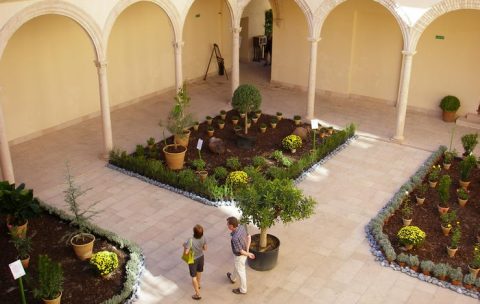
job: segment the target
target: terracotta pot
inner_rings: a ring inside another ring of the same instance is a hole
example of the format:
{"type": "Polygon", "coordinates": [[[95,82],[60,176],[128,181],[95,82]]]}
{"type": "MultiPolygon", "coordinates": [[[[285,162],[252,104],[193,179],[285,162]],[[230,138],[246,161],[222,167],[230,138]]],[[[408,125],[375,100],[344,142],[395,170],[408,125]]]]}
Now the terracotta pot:
{"type": "Polygon", "coordinates": [[[417,266],[410,266],[410,269],[416,272],[418,272],[418,268],[420,267],[417,266]]]}
{"type": "Polygon", "coordinates": [[[189,130],[186,131],[185,130],[183,134],[178,134],[174,135],[174,142],[185,147],[188,147],[189,139],[191,131],[189,130]]]}
{"type": "Polygon", "coordinates": [[[42,299],[45,304],[59,304],[61,303],[61,299],[62,293],[61,291],[59,295],[57,298],[49,300],[46,299],[42,299]]]}
{"type": "Polygon", "coordinates": [[[184,160],[187,149],[185,146],[178,145],[177,148],[178,150],[179,148],[179,152],[172,152],[171,148],[172,149],[176,148],[174,144],[171,144],[164,147],[163,150],[166,160],[167,166],[172,170],[178,170],[182,169],[184,164],[184,160]]]}
{"type": "Polygon", "coordinates": [[[473,285],[469,284],[464,284],[464,287],[468,289],[473,289],[473,285]]]}
{"type": "Polygon", "coordinates": [[[252,118],[253,123],[257,123],[258,119],[259,118],[253,117],[255,118],[252,118]]]}
{"type": "Polygon", "coordinates": [[[452,285],[459,286],[461,285],[461,281],[455,280],[453,280],[451,281],[452,285]]]}
{"type": "Polygon", "coordinates": [[[435,188],[438,182],[437,181],[433,182],[429,181],[429,184],[431,188],[435,188]]]}
{"type": "Polygon", "coordinates": [[[444,214],[444,213],[448,212],[449,208],[450,207],[442,207],[439,205],[437,205],[438,210],[440,214],[444,214]]]}
{"type": "Polygon", "coordinates": [[[447,252],[449,257],[454,257],[455,255],[458,250],[458,248],[451,248],[447,246],[447,252]]]}
{"type": "Polygon", "coordinates": [[[404,267],[406,263],[404,262],[398,262],[398,263],[400,267],[404,267]]]}
{"type": "Polygon", "coordinates": [[[471,268],[471,267],[469,264],[468,267],[470,274],[472,274],[476,279],[478,275],[478,274],[480,270],[480,268],[471,268]]]}
{"type": "Polygon", "coordinates": [[[197,173],[199,177],[201,182],[204,182],[206,179],[208,175],[208,171],[202,170],[200,171],[195,172],[197,173]]]}
{"type": "Polygon", "coordinates": [[[296,153],[296,149],[291,149],[291,151],[290,149],[291,153],[296,153]]]}
{"type": "Polygon", "coordinates": [[[430,275],[430,271],[422,271],[422,272],[425,276],[429,276],[430,275]]]}
{"type": "Polygon", "coordinates": [[[465,207],[466,204],[468,200],[465,200],[458,198],[458,203],[461,207],[465,207]]]}
{"type": "Polygon", "coordinates": [[[194,125],[193,128],[195,131],[198,131],[199,127],[199,125],[194,125]]]}
{"type": "Polygon", "coordinates": [[[276,117],[278,121],[282,120],[283,115],[277,115],[276,117]]]}
{"type": "Polygon", "coordinates": [[[27,269],[29,265],[30,258],[29,254],[28,257],[24,259],[21,259],[21,263],[24,269],[27,269]]]}
{"type": "Polygon", "coordinates": [[[443,111],[442,116],[443,121],[448,122],[455,122],[456,120],[456,111],[443,111]]]}
{"type": "Polygon", "coordinates": [[[277,124],[275,123],[271,123],[272,130],[273,129],[275,129],[277,124]]]}
{"type": "Polygon", "coordinates": [[[233,120],[232,118],[232,123],[233,125],[237,125],[239,120],[237,119],[233,120]]]}
{"type": "Polygon", "coordinates": [[[408,251],[409,250],[413,249],[413,245],[411,244],[407,244],[409,245],[404,245],[406,250],[408,251]]]}
{"type": "Polygon", "coordinates": [[[265,133],[267,128],[266,127],[264,128],[260,128],[261,133],[265,133]]]}
{"type": "Polygon", "coordinates": [[[446,277],[445,275],[442,275],[437,278],[440,280],[445,281],[446,277]]]}
{"type": "Polygon", "coordinates": [[[403,219],[402,217],[403,225],[404,226],[409,226],[411,224],[412,220],[413,219],[403,219]]]}
{"type": "Polygon", "coordinates": [[[240,118],[245,118],[246,114],[247,113],[240,113],[240,118]]]}
{"type": "Polygon", "coordinates": [[[25,238],[26,236],[28,225],[28,219],[25,223],[25,224],[19,226],[15,226],[11,224],[10,225],[11,217],[9,216],[7,216],[7,227],[10,233],[14,233],[15,234],[20,238],[25,238]]]}
{"type": "Polygon", "coordinates": [[[224,129],[225,124],[218,124],[219,129],[224,129]]]}
{"type": "Polygon", "coordinates": [[[213,137],[214,133],[214,130],[207,130],[207,133],[209,137],[213,137]]]}
{"type": "Polygon", "coordinates": [[[420,198],[417,196],[416,195],[416,200],[418,205],[422,205],[424,203],[425,199],[425,196],[424,198],[420,198]]]}
{"type": "Polygon", "coordinates": [[[453,227],[445,227],[442,225],[441,224],[442,231],[444,235],[444,236],[448,236],[450,231],[452,228],[453,227]]]}
{"type": "Polygon", "coordinates": [[[449,170],[449,169],[451,166],[451,164],[449,164],[443,163],[443,167],[445,170],[449,170]]]}
{"type": "Polygon", "coordinates": [[[206,120],[208,125],[212,125],[213,119],[208,119],[206,120]]]}
{"type": "Polygon", "coordinates": [[[95,242],[95,236],[91,234],[85,233],[81,233],[74,236],[73,236],[70,242],[73,247],[75,253],[80,260],[85,260],[91,258],[93,250],[94,240],[95,242]],[[85,238],[87,239],[85,243],[79,243],[79,238],[85,238]]]}
{"type": "Polygon", "coordinates": [[[464,181],[460,180],[459,183],[461,187],[465,190],[467,190],[468,187],[470,183],[470,181],[464,181]]]}
{"type": "Polygon", "coordinates": [[[226,114],[220,114],[221,119],[224,120],[226,119],[226,114]]]}
{"type": "Polygon", "coordinates": [[[295,120],[295,125],[297,125],[297,126],[301,124],[301,120],[295,120]]]}

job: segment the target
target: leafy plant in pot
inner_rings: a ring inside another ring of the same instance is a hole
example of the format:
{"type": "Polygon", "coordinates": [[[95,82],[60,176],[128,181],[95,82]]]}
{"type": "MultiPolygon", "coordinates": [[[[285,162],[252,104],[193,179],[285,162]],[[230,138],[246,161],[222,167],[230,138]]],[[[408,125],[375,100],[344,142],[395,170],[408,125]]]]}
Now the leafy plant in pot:
{"type": "Polygon", "coordinates": [[[23,268],[27,269],[29,264],[30,258],[30,254],[32,247],[32,239],[35,234],[29,237],[28,236],[22,237],[20,237],[14,228],[14,229],[11,233],[10,231],[11,240],[8,242],[11,242],[14,246],[17,251],[18,255],[18,257],[21,261],[23,268]]]}
{"type": "Polygon", "coordinates": [[[292,180],[286,179],[276,179],[272,181],[263,178],[250,185],[241,188],[235,195],[237,206],[240,210],[242,214],[242,222],[247,223],[252,223],[260,229],[260,234],[252,235],[252,243],[250,251],[254,253],[256,258],[253,260],[249,260],[249,265],[254,269],[262,271],[272,269],[276,264],[280,242],[277,238],[272,235],[267,234],[267,230],[271,227],[278,221],[287,223],[308,218],[313,214],[316,203],[312,198],[304,196],[301,191],[295,187],[292,180]]]}
{"type": "Polygon", "coordinates": [[[37,298],[41,298],[45,303],[52,304],[59,304],[62,296],[64,278],[62,269],[60,263],[53,262],[47,255],[39,255],[37,268],[38,272],[38,287],[34,289],[34,296],[37,298]]]}
{"type": "Polygon", "coordinates": [[[449,175],[443,175],[440,179],[438,188],[438,192],[440,200],[440,202],[438,206],[438,210],[440,214],[442,214],[448,212],[449,208],[449,206],[448,202],[450,198],[450,193],[451,179],[449,175]]]}
{"type": "Polygon", "coordinates": [[[472,154],[474,152],[473,151],[478,143],[478,134],[476,133],[474,134],[465,134],[465,135],[461,137],[462,147],[463,145],[464,151],[463,156],[467,156],[472,154]]]}
{"type": "Polygon", "coordinates": [[[37,216],[40,212],[40,208],[38,200],[33,195],[33,190],[29,189],[25,189],[25,184],[21,184],[15,188],[15,184],[11,184],[7,181],[0,181],[0,214],[7,215],[7,226],[11,232],[15,230],[21,237],[25,237],[27,231],[28,219],[37,216]]]}
{"type": "Polygon", "coordinates": [[[92,255],[95,236],[89,233],[88,225],[88,221],[99,213],[93,209],[98,202],[92,203],[83,210],[81,209],[77,200],[90,189],[83,190],[78,186],[75,185],[74,178],[70,173],[70,169],[67,163],[66,183],[68,188],[64,192],[64,199],[73,215],[71,225],[78,227],[78,230],[70,234],[66,235],[66,237],[70,242],[73,247],[75,253],[80,260],[84,260],[89,259],[92,255]]]}
{"type": "Polygon", "coordinates": [[[240,147],[246,148],[250,148],[254,143],[256,139],[255,137],[247,137],[248,131],[248,126],[247,128],[249,112],[257,111],[260,107],[262,100],[261,95],[259,91],[255,86],[247,84],[243,84],[238,87],[235,91],[232,98],[232,107],[240,113],[244,112],[246,114],[244,118],[244,137],[237,133],[237,139],[239,139],[236,144],[240,147]]]}
{"type": "Polygon", "coordinates": [[[446,122],[454,122],[456,118],[456,112],[459,108],[460,106],[460,102],[458,98],[454,96],[449,95],[442,98],[442,99],[439,106],[443,111],[443,120],[446,122]]]}
{"type": "Polygon", "coordinates": [[[459,165],[460,176],[460,180],[459,182],[461,187],[466,190],[468,187],[470,183],[470,176],[472,171],[476,166],[476,159],[474,155],[469,155],[462,160],[459,165]]]}
{"type": "MultiPolygon", "coordinates": [[[[187,93],[186,84],[184,84],[182,88],[179,89],[175,98],[175,102],[169,114],[166,126],[167,130],[174,135],[174,143],[169,145],[165,144],[163,151],[166,159],[167,165],[171,170],[179,170],[183,168],[185,155],[186,153],[189,139],[190,131],[188,130],[193,123],[193,117],[185,112],[190,102],[190,98],[187,93]]],[[[162,126],[161,121],[160,124],[162,126]]]]}

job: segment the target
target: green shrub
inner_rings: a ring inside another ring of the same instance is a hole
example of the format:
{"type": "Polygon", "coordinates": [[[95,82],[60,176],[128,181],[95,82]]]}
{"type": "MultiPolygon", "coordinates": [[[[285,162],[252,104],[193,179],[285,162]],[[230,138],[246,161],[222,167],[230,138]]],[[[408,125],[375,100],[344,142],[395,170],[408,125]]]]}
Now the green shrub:
{"type": "Polygon", "coordinates": [[[407,263],[409,259],[408,255],[402,252],[403,253],[398,254],[396,259],[398,263],[407,263]]]}
{"type": "Polygon", "coordinates": [[[63,271],[61,267],[60,263],[53,262],[47,255],[39,255],[38,260],[38,264],[37,268],[38,272],[38,288],[34,289],[34,294],[36,298],[53,299],[57,297],[63,290],[63,284],[64,280],[63,271]]]}
{"type": "Polygon", "coordinates": [[[221,166],[214,168],[214,173],[213,173],[216,178],[222,180],[226,178],[228,174],[228,172],[226,168],[222,166],[221,166]]]}
{"type": "Polygon", "coordinates": [[[444,111],[454,112],[458,110],[460,106],[460,102],[458,98],[454,96],[450,95],[443,97],[442,99],[439,106],[444,111]]]}
{"type": "Polygon", "coordinates": [[[415,226],[405,226],[407,227],[403,227],[398,231],[397,236],[402,244],[407,245],[411,245],[416,246],[420,244],[425,240],[426,236],[425,232],[420,229],[419,227],[415,226]]]}
{"type": "Polygon", "coordinates": [[[294,150],[300,148],[302,145],[302,139],[297,135],[292,134],[287,136],[282,140],[282,145],[285,149],[290,150],[294,150]]]}
{"type": "Polygon", "coordinates": [[[89,262],[95,269],[100,275],[105,276],[109,274],[118,268],[119,264],[118,261],[118,257],[116,253],[108,251],[101,251],[92,255],[92,256],[89,262]]]}
{"type": "Polygon", "coordinates": [[[266,175],[272,179],[284,179],[288,178],[288,172],[284,169],[276,166],[272,166],[267,169],[266,175]]]}
{"type": "Polygon", "coordinates": [[[241,167],[242,166],[240,162],[238,157],[229,157],[226,161],[226,167],[231,169],[232,170],[239,170],[241,167]]]}
{"type": "Polygon", "coordinates": [[[437,263],[439,264],[435,264],[432,270],[433,274],[438,278],[446,276],[449,268],[447,264],[441,263],[437,263]]]}
{"type": "Polygon", "coordinates": [[[476,160],[475,156],[471,155],[469,155],[462,160],[459,165],[460,176],[462,181],[469,181],[470,176],[473,169],[476,165],[476,160]]]}
{"type": "Polygon", "coordinates": [[[420,262],[418,256],[416,255],[409,255],[408,257],[407,264],[411,267],[415,267],[419,266],[420,262]]]}
{"type": "Polygon", "coordinates": [[[137,145],[136,148],[135,155],[138,156],[144,156],[145,154],[145,150],[143,145],[137,145]]]}
{"type": "Polygon", "coordinates": [[[264,157],[260,156],[256,156],[252,158],[252,165],[257,168],[260,167],[260,168],[266,166],[267,162],[267,161],[264,157]]]}
{"type": "Polygon", "coordinates": [[[464,151],[464,155],[469,155],[471,154],[478,143],[478,134],[476,133],[474,134],[467,134],[461,137],[462,147],[463,145],[464,151]]]}
{"type": "Polygon", "coordinates": [[[460,283],[463,279],[463,275],[462,271],[460,267],[456,267],[458,268],[450,268],[447,273],[448,277],[453,281],[460,281],[460,283]]]}
{"type": "Polygon", "coordinates": [[[232,187],[244,185],[248,183],[248,176],[246,172],[242,171],[234,171],[230,173],[227,178],[227,184],[231,185],[232,187]]]}
{"type": "Polygon", "coordinates": [[[193,159],[195,160],[191,161],[191,165],[195,168],[196,168],[197,171],[201,171],[205,169],[206,163],[204,160],[199,158],[200,159],[193,159]]]}
{"type": "Polygon", "coordinates": [[[440,178],[438,188],[438,192],[441,203],[440,205],[445,207],[448,205],[448,201],[450,198],[450,193],[451,179],[449,175],[444,175],[440,178]]]}
{"type": "Polygon", "coordinates": [[[469,273],[470,274],[466,274],[463,279],[463,283],[469,285],[473,285],[475,282],[476,278],[473,274],[469,273]]]}
{"type": "Polygon", "coordinates": [[[431,272],[434,267],[435,264],[432,261],[428,260],[424,260],[420,262],[420,267],[423,272],[431,272]]]}

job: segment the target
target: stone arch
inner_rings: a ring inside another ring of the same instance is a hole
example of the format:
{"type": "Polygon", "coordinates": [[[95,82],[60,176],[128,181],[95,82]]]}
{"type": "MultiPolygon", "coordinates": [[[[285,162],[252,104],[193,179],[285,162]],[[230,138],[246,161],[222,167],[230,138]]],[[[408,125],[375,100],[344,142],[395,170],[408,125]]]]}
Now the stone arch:
{"type": "MultiPolygon", "coordinates": [[[[240,19],[238,19],[238,23],[239,24],[235,23],[237,18],[231,3],[230,4],[230,0],[223,0],[226,4],[228,8],[230,14],[231,20],[232,28],[239,27],[240,21],[240,19]]],[[[187,18],[188,13],[196,0],[189,0],[188,4],[186,5],[182,15],[183,16],[182,25],[185,20],[186,16],[187,18]]]]}
{"type": "Polygon", "coordinates": [[[107,49],[108,47],[108,40],[110,36],[113,26],[120,15],[130,6],[136,3],[143,2],[150,2],[155,4],[161,8],[167,15],[173,30],[174,38],[176,42],[181,41],[182,34],[181,27],[182,21],[176,9],[172,3],[172,1],[166,0],[120,0],[112,10],[109,15],[105,24],[104,31],[104,41],[107,49]]]}
{"type": "Polygon", "coordinates": [[[97,61],[105,57],[105,49],[103,44],[101,31],[97,24],[86,12],[74,5],[63,1],[46,1],[33,4],[25,8],[18,13],[11,17],[1,30],[0,35],[0,60],[2,57],[5,49],[10,39],[19,28],[27,22],[39,16],[51,14],[59,15],[67,17],[75,21],[85,31],[92,42],[97,61]]]}
{"type": "Polygon", "coordinates": [[[443,15],[456,10],[469,9],[473,9],[480,10],[480,1],[462,0],[445,0],[438,3],[430,8],[415,24],[413,28],[411,40],[411,50],[415,50],[419,41],[421,36],[427,27],[435,20],[443,15]]]}
{"type": "MultiPolygon", "coordinates": [[[[374,0],[384,7],[393,15],[397,22],[401,30],[404,43],[404,49],[407,49],[409,40],[409,29],[410,19],[394,0],[374,0]]],[[[321,30],[326,19],[331,12],[339,5],[343,3],[348,0],[326,0],[319,7],[316,11],[314,16],[315,22],[314,31],[312,37],[316,38],[320,37],[321,30]]]]}

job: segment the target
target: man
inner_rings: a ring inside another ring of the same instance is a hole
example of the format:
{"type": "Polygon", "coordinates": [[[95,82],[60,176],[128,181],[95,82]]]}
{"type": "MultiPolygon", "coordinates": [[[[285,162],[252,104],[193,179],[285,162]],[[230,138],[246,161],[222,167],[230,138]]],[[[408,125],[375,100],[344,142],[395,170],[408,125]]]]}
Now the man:
{"type": "Polygon", "coordinates": [[[233,285],[236,281],[237,275],[240,279],[240,288],[233,289],[232,292],[236,294],[247,294],[247,286],[246,271],[245,266],[247,258],[255,259],[255,255],[249,252],[249,249],[251,241],[251,237],[248,233],[243,225],[240,227],[237,218],[233,217],[229,217],[227,220],[227,226],[231,233],[231,245],[232,251],[234,255],[234,270],[233,274],[227,271],[227,277],[233,285]]]}

